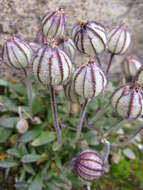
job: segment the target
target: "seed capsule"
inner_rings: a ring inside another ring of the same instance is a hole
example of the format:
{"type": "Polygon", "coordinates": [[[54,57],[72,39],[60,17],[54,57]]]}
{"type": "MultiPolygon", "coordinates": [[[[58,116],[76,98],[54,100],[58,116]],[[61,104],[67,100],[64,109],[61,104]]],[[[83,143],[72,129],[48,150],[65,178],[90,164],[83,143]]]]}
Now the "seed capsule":
{"type": "Polygon", "coordinates": [[[120,87],[116,90],[115,91],[112,96],[111,101],[113,108],[117,111],[119,115],[125,118],[134,119],[139,118],[137,117],[141,116],[143,109],[143,103],[142,99],[143,97],[143,93],[141,88],[138,84],[135,84],[131,85],[125,85],[120,87]]]}
{"type": "Polygon", "coordinates": [[[91,181],[99,178],[103,176],[104,174],[104,160],[101,155],[99,155],[96,151],[90,150],[86,150],[82,152],[76,157],[74,164],[74,167],[77,174],[78,175],[84,180],[87,181],[91,181]]]}
{"type": "Polygon", "coordinates": [[[141,86],[142,88],[143,86],[143,67],[141,67],[141,68],[138,72],[136,76],[136,78],[137,84],[138,82],[141,86]]]}
{"type": "Polygon", "coordinates": [[[85,98],[91,98],[95,97],[99,95],[106,85],[107,84],[107,80],[104,73],[100,67],[98,66],[94,60],[89,60],[88,64],[82,65],[75,71],[73,79],[74,83],[75,92],[79,95],[85,98]]]}
{"type": "Polygon", "coordinates": [[[19,133],[22,134],[26,132],[27,132],[28,128],[29,128],[27,120],[26,120],[22,118],[17,122],[17,123],[16,127],[19,133]]]}
{"type": "Polygon", "coordinates": [[[25,42],[16,37],[12,37],[11,39],[7,40],[3,47],[2,56],[3,62],[9,66],[14,68],[17,69],[23,69],[29,66],[32,56],[32,51],[29,45],[25,42]]]}
{"type": "Polygon", "coordinates": [[[56,38],[61,37],[64,35],[65,31],[66,20],[64,10],[61,8],[57,9],[59,10],[54,11],[50,11],[43,17],[42,22],[42,30],[45,36],[52,38],[56,38]]]}
{"type": "Polygon", "coordinates": [[[69,59],[70,57],[72,61],[75,57],[76,48],[74,42],[72,41],[73,40],[68,37],[64,37],[58,40],[60,41],[58,42],[59,46],[69,57],[69,59]]]}
{"type": "Polygon", "coordinates": [[[100,53],[104,51],[106,47],[107,41],[106,33],[105,28],[101,25],[93,21],[89,21],[91,22],[83,22],[77,23],[74,27],[72,31],[72,36],[76,46],[79,51],[85,54],[87,54],[91,56],[95,56],[97,54],[95,53],[100,53]]]}
{"type": "Polygon", "coordinates": [[[52,47],[45,45],[43,45],[38,51],[35,56],[33,60],[33,70],[35,78],[39,81],[44,85],[58,85],[63,84],[68,80],[69,80],[73,70],[73,67],[71,62],[69,58],[63,51],[56,47],[52,47]]]}
{"type": "Polygon", "coordinates": [[[108,49],[110,53],[121,55],[125,53],[129,47],[131,41],[131,37],[129,32],[128,31],[127,27],[123,24],[121,25],[116,27],[111,30],[108,35],[108,49]]]}
{"type": "Polygon", "coordinates": [[[122,65],[123,71],[126,78],[129,79],[135,77],[142,65],[142,64],[138,59],[136,56],[132,55],[131,56],[127,56],[123,62],[122,65]]]}
{"type": "Polygon", "coordinates": [[[67,99],[68,100],[73,103],[83,104],[82,103],[84,102],[84,98],[83,98],[77,94],[75,93],[74,84],[73,86],[73,81],[69,81],[65,86],[64,84],[64,90],[65,96],[67,99]]]}

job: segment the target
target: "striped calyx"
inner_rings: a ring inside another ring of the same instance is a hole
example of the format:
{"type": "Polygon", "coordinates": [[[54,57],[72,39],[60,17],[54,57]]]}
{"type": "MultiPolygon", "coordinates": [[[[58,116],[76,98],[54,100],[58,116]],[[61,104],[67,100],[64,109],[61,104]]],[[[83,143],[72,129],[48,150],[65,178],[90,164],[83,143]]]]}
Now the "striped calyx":
{"type": "Polygon", "coordinates": [[[89,56],[94,56],[98,53],[100,53],[104,51],[106,47],[107,41],[106,33],[105,28],[101,25],[93,21],[89,21],[91,22],[81,22],[76,24],[73,28],[72,33],[72,37],[74,41],[75,45],[80,52],[86,54],[91,55],[89,56]]]}
{"type": "Polygon", "coordinates": [[[2,58],[4,63],[11,67],[15,68],[16,69],[23,69],[29,66],[32,56],[32,50],[30,46],[25,42],[16,37],[12,37],[11,39],[7,40],[3,47],[2,54],[2,58]]]}
{"type": "Polygon", "coordinates": [[[70,57],[72,61],[75,57],[76,49],[74,42],[73,41],[73,40],[68,37],[62,37],[64,38],[60,38],[58,42],[59,48],[63,50],[69,57],[69,59],[70,57]]]}
{"type": "Polygon", "coordinates": [[[143,66],[138,72],[136,76],[136,80],[138,84],[139,83],[142,88],[143,86],[143,66]]]}
{"type": "Polygon", "coordinates": [[[114,54],[121,55],[125,53],[129,47],[131,41],[131,37],[129,32],[128,31],[127,27],[123,24],[121,24],[121,25],[114,28],[108,33],[108,48],[109,52],[114,54]]]}
{"type": "Polygon", "coordinates": [[[39,81],[44,85],[58,85],[63,84],[68,80],[70,79],[73,69],[72,63],[71,62],[69,58],[63,51],[56,47],[52,47],[45,45],[43,45],[37,52],[33,60],[33,70],[35,78],[39,81]]]}
{"type": "Polygon", "coordinates": [[[83,97],[82,97],[75,93],[74,84],[73,86],[73,81],[71,80],[65,85],[64,86],[64,91],[66,99],[71,102],[74,103],[82,104],[84,101],[83,97]]]}
{"type": "Polygon", "coordinates": [[[41,27],[40,27],[37,32],[36,34],[36,38],[35,38],[34,42],[39,44],[43,44],[47,42],[46,39],[46,38],[42,31],[41,27]]]}
{"type": "Polygon", "coordinates": [[[59,10],[54,11],[50,11],[43,17],[42,22],[42,30],[44,35],[51,38],[58,38],[63,36],[65,32],[66,23],[66,19],[64,11],[62,8],[57,9],[59,10]]]}
{"type": "Polygon", "coordinates": [[[135,77],[142,65],[142,64],[138,59],[136,56],[132,55],[131,56],[127,56],[123,62],[122,65],[123,71],[126,78],[130,78],[135,77]]]}
{"type": "Polygon", "coordinates": [[[142,115],[143,107],[143,100],[142,102],[143,97],[143,93],[141,88],[139,84],[135,83],[137,84],[129,85],[124,85],[115,90],[115,91],[112,96],[111,101],[111,103],[113,107],[118,113],[118,114],[124,118],[135,119],[142,115]]]}
{"type": "Polygon", "coordinates": [[[76,172],[76,174],[82,178],[83,180],[87,181],[91,181],[99,178],[103,176],[104,174],[104,160],[101,155],[99,155],[96,151],[90,150],[86,150],[82,152],[76,157],[76,158],[74,162],[74,168],[76,172]]]}
{"type": "Polygon", "coordinates": [[[88,63],[84,65],[82,65],[78,68],[76,70],[73,77],[74,88],[76,93],[81,96],[85,98],[93,98],[99,95],[101,92],[105,87],[107,83],[107,80],[105,75],[101,68],[98,66],[94,60],[90,59],[88,63]]]}

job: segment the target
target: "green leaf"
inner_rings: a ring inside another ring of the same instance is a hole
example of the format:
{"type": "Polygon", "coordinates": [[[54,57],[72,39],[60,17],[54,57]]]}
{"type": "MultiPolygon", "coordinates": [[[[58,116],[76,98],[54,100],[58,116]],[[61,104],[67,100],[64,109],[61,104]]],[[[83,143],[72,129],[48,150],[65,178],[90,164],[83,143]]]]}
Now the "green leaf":
{"type": "Polygon", "coordinates": [[[53,146],[52,147],[53,152],[54,151],[58,151],[60,148],[61,147],[59,143],[58,145],[58,142],[54,142],[53,146]]]}
{"type": "Polygon", "coordinates": [[[12,160],[1,160],[0,163],[0,167],[3,168],[9,168],[17,166],[18,164],[16,161],[12,160]]]}
{"type": "Polygon", "coordinates": [[[17,122],[19,118],[17,117],[7,117],[9,118],[4,118],[0,119],[0,126],[7,128],[13,128],[17,122]]]}
{"type": "Polygon", "coordinates": [[[23,164],[24,170],[28,173],[29,173],[33,175],[35,175],[35,172],[32,166],[32,164],[23,164]]]}
{"type": "Polygon", "coordinates": [[[12,100],[8,98],[10,97],[4,96],[2,98],[2,105],[3,103],[2,110],[3,112],[7,111],[18,112],[18,109],[16,103],[12,100]]]}
{"type": "Polygon", "coordinates": [[[22,95],[26,95],[26,91],[22,84],[13,84],[12,86],[11,84],[11,89],[12,93],[16,92],[17,93],[19,93],[17,94],[24,96],[22,95]],[[13,91],[14,91],[15,92],[13,92],[13,91]]]}
{"type": "Polygon", "coordinates": [[[8,149],[7,152],[8,154],[17,158],[20,158],[21,156],[19,150],[15,148],[10,148],[12,149],[8,149]]]}
{"type": "Polygon", "coordinates": [[[94,145],[92,146],[97,145],[99,144],[99,137],[98,133],[94,130],[90,130],[90,131],[86,133],[85,138],[89,146],[90,145],[94,145]]]}
{"type": "Polygon", "coordinates": [[[12,131],[10,129],[0,128],[0,143],[2,143],[6,142],[12,131]]]}
{"type": "Polygon", "coordinates": [[[47,132],[42,132],[41,135],[32,142],[31,145],[37,147],[35,146],[39,146],[50,143],[56,139],[56,137],[55,132],[49,132],[45,131],[47,132]]]}
{"type": "Polygon", "coordinates": [[[21,142],[23,143],[27,143],[33,140],[38,136],[39,136],[41,132],[39,129],[35,129],[27,132],[23,135],[22,136],[20,139],[21,142]]]}
{"type": "Polygon", "coordinates": [[[26,154],[28,155],[24,155],[21,160],[23,163],[32,163],[37,161],[41,159],[41,155],[35,154],[26,154]]]}
{"type": "Polygon", "coordinates": [[[32,183],[31,183],[28,189],[29,190],[42,190],[43,182],[42,183],[42,179],[38,174],[32,183]]]}
{"type": "Polygon", "coordinates": [[[32,101],[32,113],[35,114],[36,114],[41,111],[42,107],[43,106],[38,106],[41,105],[41,98],[39,96],[35,96],[32,101]]]}

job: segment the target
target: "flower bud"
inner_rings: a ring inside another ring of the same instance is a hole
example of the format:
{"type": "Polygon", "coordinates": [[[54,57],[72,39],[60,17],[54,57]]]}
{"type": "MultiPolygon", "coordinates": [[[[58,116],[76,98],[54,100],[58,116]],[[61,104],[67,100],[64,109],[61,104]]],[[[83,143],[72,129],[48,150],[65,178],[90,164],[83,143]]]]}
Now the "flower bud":
{"type": "Polygon", "coordinates": [[[127,56],[123,62],[122,65],[123,71],[126,78],[129,79],[135,77],[142,65],[142,64],[138,59],[136,56],[132,55],[131,56],[127,56]]]}
{"type": "Polygon", "coordinates": [[[65,86],[64,84],[64,90],[65,96],[67,99],[68,100],[73,103],[83,104],[82,103],[84,102],[84,98],[75,93],[74,84],[73,86],[73,81],[68,82],[65,86]]]}
{"type": "Polygon", "coordinates": [[[99,178],[103,176],[104,174],[104,160],[101,155],[99,155],[96,151],[90,150],[86,150],[82,152],[75,158],[74,164],[74,168],[78,176],[80,176],[83,180],[87,181],[91,181],[99,178]]]}
{"type": "Polygon", "coordinates": [[[29,45],[25,42],[16,37],[12,37],[11,39],[7,40],[3,47],[2,56],[3,62],[9,66],[14,68],[17,69],[23,69],[29,66],[32,56],[32,51],[29,45]]]}
{"type": "Polygon", "coordinates": [[[17,131],[21,134],[25,134],[23,133],[27,132],[28,128],[29,128],[27,120],[26,120],[22,118],[19,118],[21,119],[17,122],[16,127],[17,131]]]}
{"type": "Polygon", "coordinates": [[[59,48],[63,50],[69,57],[72,61],[75,57],[76,48],[74,42],[72,41],[73,40],[68,37],[64,37],[60,39],[58,43],[59,44],[59,48]]]}
{"type": "Polygon", "coordinates": [[[129,32],[128,31],[127,27],[123,24],[121,24],[121,25],[114,28],[109,32],[108,37],[108,48],[109,52],[115,54],[120,55],[124,54],[127,50],[129,46],[131,41],[131,37],[129,32]]]}
{"type": "Polygon", "coordinates": [[[64,35],[65,31],[66,20],[64,10],[61,8],[57,9],[59,10],[54,11],[50,11],[43,17],[42,22],[42,30],[44,35],[51,38],[55,38],[62,37],[64,35]]]}
{"type": "Polygon", "coordinates": [[[101,25],[93,21],[89,21],[91,22],[82,22],[78,23],[73,27],[72,34],[73,39],[78,50],[82,53],[87,54],[91,56],[95,56],[97,54],[95,53],[100,53],[104,51],[106,47],[107,41],[106,33],[105,28],[101,25]]]}
{"type": "Polygon", "coordinates": [[[132,85],[124,85],[115,90],[115,91],[112,96],[111,101],[113,108],[117,111],[119,115],[125,118],[134,119],[139,118],[137,117],[141,116],[143,109],[143,103],[142,99],[143,97],[143,93],[141,88],[138,84],[134,84],[132,85]]]}
{"type": "Polygon", "coordinates": [[[85,98],[93,98],[99,95],[101,92],[105,87],[107,83],[107,80],[105,75],[101,68],[98,66],[94,60],[89,60],[88,64],[82,65],[78,68],[77,69],[74,74],[73,79],[73,80],[75,91],[77,94],[85,98]]]}
{"type": "Polygon", "coordinates": [[[73,69],[72,63],[71,62],[69,58],[63,51],[56,47],[52,47],[45,45],[43,45],[38,51],[35,56],[33,60],[33,70],[35,78],[44,85],[58,85],[63,84],[70,79],[73,69]]]}

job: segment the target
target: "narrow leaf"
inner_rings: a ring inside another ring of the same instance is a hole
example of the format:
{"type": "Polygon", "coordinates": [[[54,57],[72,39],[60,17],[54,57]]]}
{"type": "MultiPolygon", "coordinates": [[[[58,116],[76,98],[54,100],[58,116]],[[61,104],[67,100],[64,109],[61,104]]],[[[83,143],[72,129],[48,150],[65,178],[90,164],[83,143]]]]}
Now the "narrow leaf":
{"type": "Polygon", "coordinates": [[[37,176],[36,177],[29,187],[28,190],[42,190],[42,184],[43,186],[42,179],[39,175],[37,176]]]}
{"type": "Polygon", "coordinates": [[[17,123],[18,119],[18,117],[7,117],[9,118],[4,118],[0,119],[0,126],[7,128],[13,128],[16,123],[17,123]]]}
{"type": "Polygon", "coordinates": [[[21,160],[23,163],[30,163],[35,162],[41,159],[41,155],[35,154],[26,154],[28,155],[24,155],[21,160]]]}
{"type": "Polygon", "coordinates": [[[12,131],[10,130],[12,129],[0,128],[0,143],[2,143],[6,142],[12,131]]]}
{"type": "Polygon", "coordinates": [[[18,164],[16,161],[12,160],[1,160],[0,163],[0,167],[3,168],[9,168],[17,166],[18,164]]]}
{"type": "Polygon", "coordinates": [[[20,139],[21,142],[23,143],[27,143],[33,140],[38,136],[40,135],[41,131],[37,129],[35,130],[35,129],[27,132],[23,135],[22,136],[20,139]]]}
{"type": "Polygon", "coordinates": [[[56,137],[55,132],[42,132],[41,135],[32,142],[31,145],[37,147],[35,146],[39,146],[50,143],[55,140],[56,137]]]}

